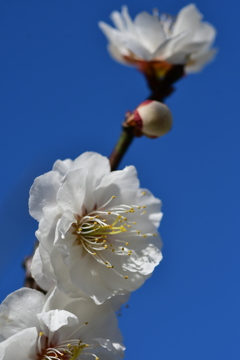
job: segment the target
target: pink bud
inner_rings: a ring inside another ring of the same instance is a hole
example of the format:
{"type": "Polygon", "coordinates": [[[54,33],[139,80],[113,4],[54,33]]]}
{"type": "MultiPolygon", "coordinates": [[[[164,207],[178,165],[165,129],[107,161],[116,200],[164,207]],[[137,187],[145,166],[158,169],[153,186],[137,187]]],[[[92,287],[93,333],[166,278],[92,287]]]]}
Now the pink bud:
{"type": "Polygon", "coordinates": [[[137,128],[140,129],[143,134],[151,138],[155,137],[159,137],[167,133],[171,129],[172,125],[172,115],[170,109],[164,104],[160,102],[151,100],[147,100],[140,104],[133,113],[133,119],[137,128]]]}

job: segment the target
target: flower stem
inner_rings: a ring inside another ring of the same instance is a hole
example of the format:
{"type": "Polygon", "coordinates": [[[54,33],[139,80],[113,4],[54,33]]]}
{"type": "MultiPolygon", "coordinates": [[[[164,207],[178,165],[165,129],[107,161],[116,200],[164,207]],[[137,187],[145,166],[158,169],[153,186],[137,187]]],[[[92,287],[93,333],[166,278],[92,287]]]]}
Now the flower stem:
{"type": "Polygon", "coordinates": [[[109,158],[110,163],[112,171],[117,169],[118,166],[121,161],[121,160],[134,138],[134,128],[123,124],[122,128],[122,132],[116,144],[114,149],[111,154],[109,158]]]}
{"type": "MultiPolygon", "coordinates": [[[[167,73],[162,79],[157,78],[153,69],[152,71],[148,69],[148,73],[145,75],[148,85],[152,92],[148,99],[163,102],[165,98],[171,94],[174,90],[174,87],[172,85],[184,75],[184,65],[174,65],[167,73]]],[[[122,132],[109,158],[110,163],[112,171],[117,169],[122,159],[132,142],[135,136],[135,127],[127,126],[124,121],[122,132]]]]}

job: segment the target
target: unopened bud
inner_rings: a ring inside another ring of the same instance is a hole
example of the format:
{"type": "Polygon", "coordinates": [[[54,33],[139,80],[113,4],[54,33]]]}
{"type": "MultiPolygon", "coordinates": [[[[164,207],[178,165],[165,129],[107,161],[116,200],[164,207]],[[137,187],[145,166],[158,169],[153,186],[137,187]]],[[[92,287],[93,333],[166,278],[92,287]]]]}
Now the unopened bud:
{"type": "Polygon", "coordinates": [[[170,109],[164,104],[160,102],[152,100],[147,100],[140,104],[134,111],[127,121],[127,125],[134,126],[141,131],[141,133],[149,137],[153,138],[162,136],[170,130],[172,126],[172,115],[170,109]]]}

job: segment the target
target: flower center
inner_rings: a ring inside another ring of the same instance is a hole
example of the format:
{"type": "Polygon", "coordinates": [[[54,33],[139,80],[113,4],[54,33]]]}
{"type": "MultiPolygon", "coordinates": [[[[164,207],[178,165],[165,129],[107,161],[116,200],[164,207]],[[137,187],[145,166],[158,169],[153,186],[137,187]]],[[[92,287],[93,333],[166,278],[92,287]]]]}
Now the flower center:
{"type": "Polygon", "coordinates": [[[89,355],[94,356],[95,360],[100,360],[95,354],[89,353],[84,352],[85,349],[90,347],[90,345],[82,342],[81,340],[73,339],[62,342],[54,346],[50,343],[48,338],[40,331],[38,341],[38,360],[75,360],[79,359],[80,354],[85,355],[89,355]]]}
{"type": "Polygon", "coordinates": [[[76,244],[81,244],[88,253],[94,256],[97,261],[109,268],[115,268],[105,257],[108,251],[114,252],[117,255],[131,255],[132,251],[127,248],[131,240],[131,236],[141,236],[145,237],[148,235],[157,235],[155,234],[143,234],[138,230],[135,229],[136,221],[132,221],[146,213],[147,212],[142,210],[146,208],[146,206],[128,205],[118,205],[110,207],[109,204],[116,196],[112,196],[107,203],[102,206],[100,210],[95,210],[81,218],[78,223],[73,225],[73,231],[72,233],[76,235],[76,244]],[[117,235],[127,236],[127,240],[122,236],[117,235]],[[107,207],[108,211],[103,209],[107,207]]]}

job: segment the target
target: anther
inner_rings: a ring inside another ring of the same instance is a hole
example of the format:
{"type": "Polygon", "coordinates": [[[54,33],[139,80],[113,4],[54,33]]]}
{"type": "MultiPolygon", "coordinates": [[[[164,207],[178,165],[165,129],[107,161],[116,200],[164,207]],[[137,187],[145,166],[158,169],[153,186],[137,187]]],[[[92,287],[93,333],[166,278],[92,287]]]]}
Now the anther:
{"type": "Polygon", "coordinates": [[[142,195],[146,195],[146,192],[142,192],[142,195]]]}
{"type": "Polygon", "coordinates": [[[128,276],[123,277],[126,279],[128,279],[128,276]]]}
{"type": "Polygon", "coordinates": [[[85,322],[85,325],[89,324],[87,323],[89,322],[85,322]]]}
{"type": "Polygon", "coordinates": [[[112,199],[116,198],[116,196],[112,196],[112,199]]]}
{"type": "Polygon", "coordinates": [[[127,246],[130,244],[127,242],[124,244],[127,246]]]}

